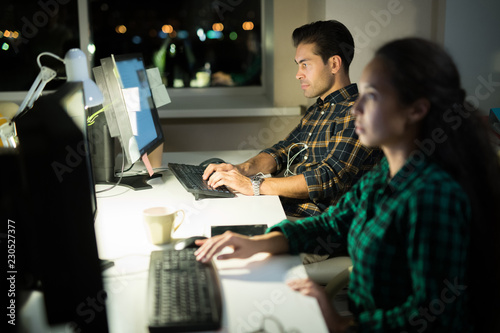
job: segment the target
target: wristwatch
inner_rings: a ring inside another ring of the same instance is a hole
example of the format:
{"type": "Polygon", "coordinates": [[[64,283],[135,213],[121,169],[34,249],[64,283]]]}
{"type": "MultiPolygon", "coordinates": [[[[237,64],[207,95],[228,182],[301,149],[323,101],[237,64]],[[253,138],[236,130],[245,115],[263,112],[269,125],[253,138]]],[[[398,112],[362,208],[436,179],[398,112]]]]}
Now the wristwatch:
{"type": "Polygon", "coordinates": [[[254,175],[256,176],[252,176],[251,179],[253,190],[254,196],[259,196],[260,194],[260,186],[261,184],[264,180],[264,178],[259,175],[254,175]]]}

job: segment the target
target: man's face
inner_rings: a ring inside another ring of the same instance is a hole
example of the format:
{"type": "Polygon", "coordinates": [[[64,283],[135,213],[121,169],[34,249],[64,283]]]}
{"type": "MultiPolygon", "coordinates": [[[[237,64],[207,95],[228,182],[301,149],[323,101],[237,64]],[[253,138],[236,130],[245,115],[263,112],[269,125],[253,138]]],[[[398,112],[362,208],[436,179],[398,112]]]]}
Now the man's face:
{"type": "Polygon", "coordinates": [[[335,81],[335,77],[332,72],[331,67],[332,58],[325,64],[320,56],[314,53],[315,44],[308,44],[300,43],[296,50],[295,61],[298,65],[298,69],[296,77],[300,81],[302,90],[304,91],[304,96],[310,98],[321,97],[322,100],[336,89],[333,88],[335,81]]]}

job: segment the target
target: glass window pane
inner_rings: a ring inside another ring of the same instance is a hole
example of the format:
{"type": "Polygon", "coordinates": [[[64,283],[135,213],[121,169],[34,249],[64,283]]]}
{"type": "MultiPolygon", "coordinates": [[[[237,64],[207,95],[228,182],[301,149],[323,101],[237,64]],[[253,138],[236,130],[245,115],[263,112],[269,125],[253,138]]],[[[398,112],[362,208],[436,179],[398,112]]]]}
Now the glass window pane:
{"type": "MultiPolygon", "coordinates": [[[[62,58],[69,49],[79,47],[80,42],[78,24],[77,1],[43,1],[21,0],[2,1],[0,12],[0,61],[2,68],[2,78],[0,82],[0,91],[28,91],[41,69],[37,66],[37,56],[43,52],[51,52],[62,58]]],[[[65,81],[65,72],[63,63],[49,56],[43,56],[40,60],[41,64],[49,67],[57,71],[58,77],[48,84],[45,89],[50,91],[65,81]]]]}
{"type": "Polygon", "coordinates": [[[92,36],[96,49],[94,60],[95,65],[99,65],[99,59],[115,54],[142,53],[147,67],[154,66],[159,68],[167,87],[200,87],[234,85],[261,85],[262,54],[261,49],[261,0],[168,0],[160,1],[144,0],[133,2],[110,0],[90,0],[90,24],[92,31],[92,36]],[[211,76],[217,72],[225,73],[211,76]]]}

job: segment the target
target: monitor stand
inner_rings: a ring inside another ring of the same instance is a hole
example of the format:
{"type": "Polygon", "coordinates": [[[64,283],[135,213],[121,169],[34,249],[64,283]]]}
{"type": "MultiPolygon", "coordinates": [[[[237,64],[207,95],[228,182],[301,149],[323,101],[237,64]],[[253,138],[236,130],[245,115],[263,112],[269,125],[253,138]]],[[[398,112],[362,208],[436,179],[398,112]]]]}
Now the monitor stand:
{"type": "Polygon", "coordinates": [[[158,173],[154,173],[151,177],[149,174],[145,175],[123,176],[120,181],[120,177],[113,176],[110,180],[95,180],[97,184],[106,184],[113,185],[117,184],[121,186],[124,186],[137,191],[138,190],[150,189],[153,187],[146,182],[155,178],[162,177],[162,174],[158,173]]]}
{"type": "Polygon", "coordinates": [[[110,137],[108,126],[104,114],[101,114],[96,120],[94,124],[88,127],[88,132],[91,158],[92,162],[94,179],[95,184],[103,184],[124,186],[134,190],[141,190],[153,188],[147,182],[152,179],[162,177],[162,173],[155,173],[151,176],[147,174],[128,176],[124,175],[121,179],[115,175],[115,159],[114,138],[110,137]]]}

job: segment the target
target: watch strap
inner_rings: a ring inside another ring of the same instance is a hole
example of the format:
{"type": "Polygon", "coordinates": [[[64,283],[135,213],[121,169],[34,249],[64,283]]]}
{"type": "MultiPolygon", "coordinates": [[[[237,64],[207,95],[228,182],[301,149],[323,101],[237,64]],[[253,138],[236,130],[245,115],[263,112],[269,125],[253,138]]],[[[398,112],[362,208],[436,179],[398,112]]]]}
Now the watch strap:
{"type": "Polygon", "coordinates": [[[264,179],[260,176],[258,175],[254,175],[256,176],[251,177],[252,186],[253,188],[253,192],[254,196],[259,196],[260,194],[260,186],[264,179]]]}

